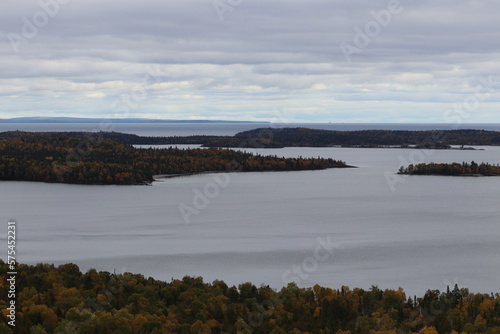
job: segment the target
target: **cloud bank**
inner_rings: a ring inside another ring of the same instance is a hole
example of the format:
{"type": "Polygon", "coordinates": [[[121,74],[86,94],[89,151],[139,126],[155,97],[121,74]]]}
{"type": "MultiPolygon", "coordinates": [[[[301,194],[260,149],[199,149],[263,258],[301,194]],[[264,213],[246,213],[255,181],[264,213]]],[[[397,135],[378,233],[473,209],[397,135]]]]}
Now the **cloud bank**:
{"type": "Polygon", "coordinates": [[[497,18],[500,2],[483,0],[399,0],[382,1],[364,0],[272,0],[170,0],[122,1],[41,0],[26,2],[3,1],[0,5],[0,117],[42,116],[111,117],[143,117],[173,119],[219,119],[306,122],[450,122],[450,109],[465,108],[460,117],[465,122],[500,122],[500,22],[497,18]],[[485,88],[484,80],[491,82],[485,88]]]}

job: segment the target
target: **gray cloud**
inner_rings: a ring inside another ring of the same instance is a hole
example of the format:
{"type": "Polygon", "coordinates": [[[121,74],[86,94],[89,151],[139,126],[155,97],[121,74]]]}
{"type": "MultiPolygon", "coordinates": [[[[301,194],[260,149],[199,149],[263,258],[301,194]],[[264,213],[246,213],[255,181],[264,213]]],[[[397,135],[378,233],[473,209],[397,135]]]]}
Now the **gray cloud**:
{"type": "MultiPolygon", "coordinates": [[[[142,85],[148,66],[158,65],[163,75],[145,88],[148,97],[131,111],[131,116],[149,115],[153,117],[184,118],[194,117],[244,119],[273,119],[273,108],[289,106],[290,120],[395,121],[439,121],[442,117],[442,105],[461,101],[477,87],[479,76],[499,74],[500,24],[496,16],[500,3],[484,0],[447,0],[399,1],[397,14],[391,14],[388,24],[382,25],[366,46],[355,45],[357,31],[365,31],[375,20],[373,12],[384,14],[395,0],[385,1],[356,0],[352,1],[297,0],[220,2],[232,7],[221,20],[211,0],[88,1],[66,0],[59,7],[56,14],[31,37],[23,36],[23,26],[42,17],[44,11],[40,5],[63,0],[42,0],[35,2],[3,1],[0,5],[0,85],[1,117],[66,113],[83,117],[113,113],[111,105],[120,96],[142,85]],[[351,54],[349,63],[340,48],[341,44],[357,47],[358,52],[351,54]],[[12,33],[23,38],[16,54],[11,46],[12,33]],[[380,110],[394,110],[382,116],[380,110]]],[[[500,106],[500,94],[496,90],[481,102],[481,110],[468,121],[500,121],[494,110],[500,106]]]]}

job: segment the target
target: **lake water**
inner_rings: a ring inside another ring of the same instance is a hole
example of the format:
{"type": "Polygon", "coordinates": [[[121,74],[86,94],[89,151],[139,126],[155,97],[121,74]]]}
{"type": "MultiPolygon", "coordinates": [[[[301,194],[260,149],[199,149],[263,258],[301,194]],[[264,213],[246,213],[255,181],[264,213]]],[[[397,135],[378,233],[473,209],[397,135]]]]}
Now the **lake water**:
{"type": "MultiPolygon", "coordinates": [[[[278,288],[293,280],[301,286],[323,285],[338,288],[342,285],[367,288],[374,284],[384,288],[403,287],[407,293],[421,295],[428,289],[446,290],[446,285],[458,284],[475,292],[498,292],[500,285],[500,177],[471,177],[413,176],[394,180],[395,173],[405,161],[445,162],[468,161],[500,163],[500,147],[486,147],[476,151],[430,151],[391,149],[320,148],[257,149],[256,153],[295,157],[332,157],[360,167],[353,169],[333,169],[320,171],[212,174],[166,179],[149,186],[92,186],[15,182],[0,182],[0,220],[15,219],[18,223],[18,258],[20,262],[77,263],[84,271],[92,267],[105,271],[136,272],[167,281],[187,275],[203,276],[206,281],[221,279],[232,285],[250,281],[258,286],[262,283],[278,288]],[[193,210],[187,222],[179,207],[193,210]]],[[[209,125],[199,125],[208,134],[222,131],[219,127],[210,133],[209,125]]],[[[1,243],[5,246],[5,232],[1,243]]]]}

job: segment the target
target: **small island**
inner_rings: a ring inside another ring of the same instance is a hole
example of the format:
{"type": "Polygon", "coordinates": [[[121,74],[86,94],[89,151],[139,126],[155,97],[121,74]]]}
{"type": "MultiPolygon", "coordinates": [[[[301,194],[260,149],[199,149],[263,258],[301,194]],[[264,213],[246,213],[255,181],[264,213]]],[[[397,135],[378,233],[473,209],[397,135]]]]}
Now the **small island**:
{"type": "Polygon", "coordinates": [[[470,163],[465,162],[461,163],[422,163],[414,165],[412,164],[406,167],[400,167],[398,174],[407,175],[435,175],[458,176],[500,176],[500,164],[492,165],[488,163],[484,163],[478,164],[473,161],[470,163]]]}
{"type": "MultiPolygon", "coordinates": [[[[106,133],[46,133],[10,132],[0,134],[0,180],[21,181],[34,181],[56,183],[115,185],[140,185],[149,184],[154,181],[154,175],[189,175],[210,172],[241,172],[319,170],[330,168],[342,168],[353,167],[340,160],[318,158],[289,158],[274,156],[263,156],[242,151],[218,148],[196,149],[158,148],[141,149],[106,138],[106,133]]],[[[121,135],[113,132],[112,137],[118,137],[121,135]]]]}

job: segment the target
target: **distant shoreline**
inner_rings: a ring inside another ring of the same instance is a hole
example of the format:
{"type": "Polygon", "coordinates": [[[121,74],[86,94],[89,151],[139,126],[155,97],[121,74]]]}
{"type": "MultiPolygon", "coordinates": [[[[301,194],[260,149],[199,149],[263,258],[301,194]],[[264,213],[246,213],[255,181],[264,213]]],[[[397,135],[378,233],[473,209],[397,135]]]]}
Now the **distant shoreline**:
{"type": "Polygon", "coordinates": [[[36,124],[51,124],[72,123],[76,124],[83,123],[126,123],[130,124],[145,123],[152,123],[150,124],[159,123],[226,123],[230,124],[232,123],[236,124],[247,123],[266,124],[271,122],[261,121],[244,121],[222,120],[180,120],[158,119],[134,118],[84,118],[62,117],[18,117],[20,118],[0,119],[0,123],[13,124],[13,123],[36,124]]]}

